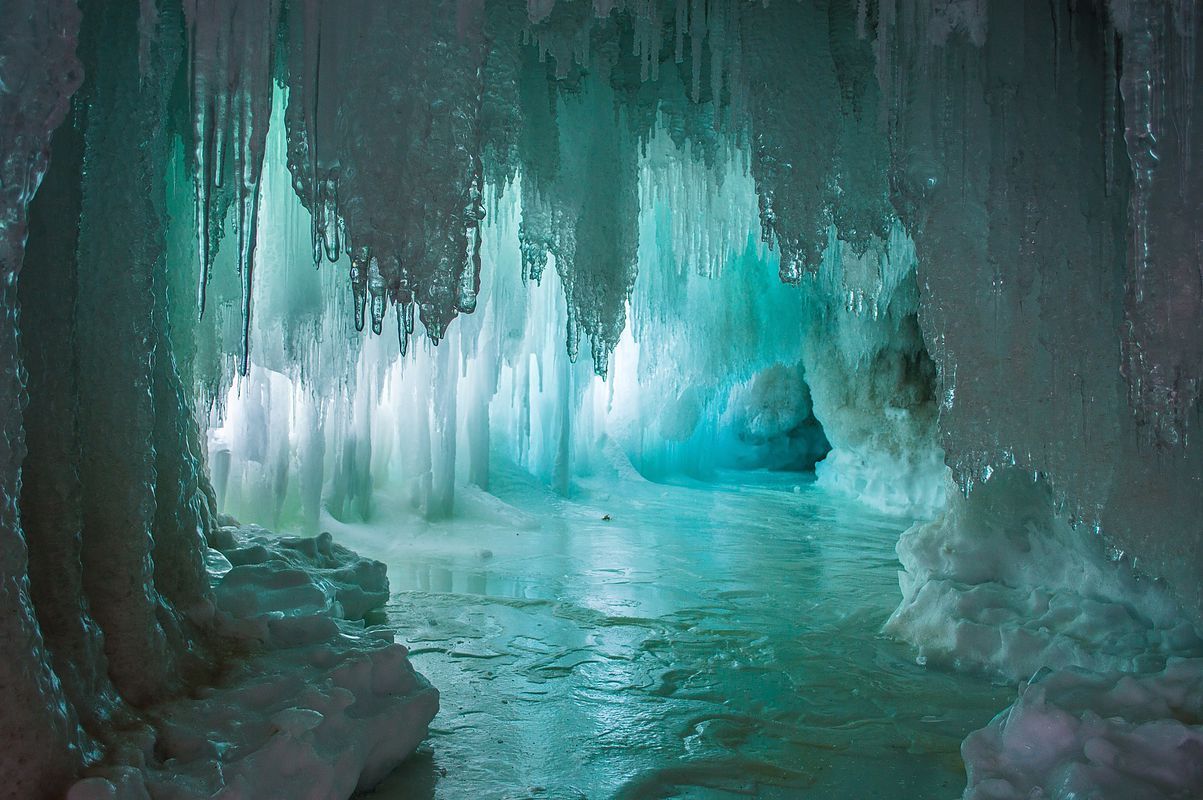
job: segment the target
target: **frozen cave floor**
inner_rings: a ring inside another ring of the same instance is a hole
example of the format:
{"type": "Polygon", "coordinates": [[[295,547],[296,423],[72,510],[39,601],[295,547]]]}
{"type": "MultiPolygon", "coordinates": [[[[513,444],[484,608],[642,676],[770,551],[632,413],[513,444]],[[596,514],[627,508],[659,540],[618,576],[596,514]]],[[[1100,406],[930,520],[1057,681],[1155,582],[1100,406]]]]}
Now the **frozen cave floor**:
{"type": "Polygon", "coordinates": [[[393,595],[384,610],[417,668],[441,691],[442,709],[418,752],[367,796],[376,800],[423,798],[762,798],[955,797],[966,786],[960,743],[1015,699],[1015,685],[922,666],[910,646],[880,633],[899,600],[895,543],[910,520],[879,515],[823,491],[804,475],[759,472],[728,475],[716,483],[663,485],[632,478],[581,483],[567,501],[510,472],[494,479],[490,494],[466,489],[457,497],[461,518],[430,524],[410,518],[351,525],[323,520],[336,539],[387,564],[393,595]]]}

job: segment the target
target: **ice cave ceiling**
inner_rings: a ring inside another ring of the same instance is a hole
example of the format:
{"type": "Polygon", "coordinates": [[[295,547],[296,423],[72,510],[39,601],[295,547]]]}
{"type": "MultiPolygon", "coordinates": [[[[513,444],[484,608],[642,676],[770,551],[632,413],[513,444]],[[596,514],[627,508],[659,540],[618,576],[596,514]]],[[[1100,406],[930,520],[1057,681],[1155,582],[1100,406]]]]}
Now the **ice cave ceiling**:
{"type": "MultiPolygon", "coordinates": [[[[573,357],[584,337],[600,375],[618,341],[638,267],[639,163],[655,131],[663,129],[686,157],[708,165],[736,147],[753,178],[763,239],[778,253],[781,280],[798,283],[816,274],[832,239],[856,254],[884,248],[896,220],[916,244],[923,338],[937,368],[942,444],[963,487],[1006,463],[1048,474],[1077,517],[1109,528],[1127,550],[1133,484],[1175,485],[1163,475],[1199,472],[1189,439],[1196,420],[1203,361],[1203,281],[1199,278],[1200,144],[1195,84],[1198,15],[1194,2],[702,2],[449,2],[363,3],[184,3],[191,126],[181,126],[195,187],[202,307],[222,235],[237,249],[244,322],[252,315],[255,221],[273,90],[286,89],[287,160],[297,196],[312,213],[314,261],[349,254],[355,325],[379,331],[392,305],[403,351],[418,319],[436,342],[457,315],[473,311],[481,278],[480,229],[489,197],[520,190],[522,273],[535,282],[553,262],[567,301],[566,346],[573,357]],[[1130,464],[1122,482],[1101,464],[1130,464]]],[[[1150,541],[1141,550],[1172,572],[1180,560],[1150,541]]],[[[851,294],[872,294],[880,278],[846,279],[851,294]]],[[[743,246],[740,229],[715,247],[733,252],[743,246]]],[[[681,258],[704,270],[704,255],[687,250],[681,258]]],[[[1158,507],[1191,502],[1194,488],[1158,507]]],[[[179,25],[166,10],[154,25],[179,25]]]]}
{"type": "MultiPolygon", "coordinates": [[[[627,326],[640,326],[645,350],[654,343],[671,309],[696,322],[697,350],[718,350],[731,319],[758,321],[761,348],[803,364],[832,465],[872,447],[950,472],[966,496],[1001,470],[1041,476],[1062,516],[1104,537],[1113,559],[1138,566],[1198,620],[1203,611],[1203,452],[1198,445],[1203,368],[1203,96],[1196,84],[1203,19],[1195,0],[14,0],[0,0],[0,367],[0,577],[0,646],[13,655],[0,670],[7,764],[28,764],[0,797],[48,797],[113,743],[103,731],[130,724],[134,708],[177,695],[214,672],[219,643],[205,555],[243,545],[221,537],[201,432],[204,417],[256,362],[334,391],[350,382],[361,342],[327,319],[333,312],[365,335],[395,335],[402,356],[421,334],[443,344],[443,374],[460,369],[447,344],[504,267],[525,286],[553,282],[563,293],[555,346],[607,377],[627,326]],[[807,300],[804,327],[786,328],[788,299],[754,270],[768,263],[807,300]],[[511,264],[482,232],[509,208],[518,256],[511,264]],[[264,294],[260,279],[286,262],[291,271],[264,294]],[[672,264],[653,275],[646,251],[672,264]],[[642,268],[649,296],[632,297],[642,268]],[[260,322],[279,336],[255,339],[260,322]]],[[[527,317],[501,318],[476,393],[493,397],[527,317]]],[[[785,427],[818,449],[804,413],[785,427]]],[[[675,383],[671,399],[685,416],[692,398],[675,383]]],[[[331,570],[346,554],[306,554],[331,570]]],[[[421,403],[452,405],[455,398],[433,389],[421,403]]],[[[794,380],[782,369],[755,392],[794,380]]]]}

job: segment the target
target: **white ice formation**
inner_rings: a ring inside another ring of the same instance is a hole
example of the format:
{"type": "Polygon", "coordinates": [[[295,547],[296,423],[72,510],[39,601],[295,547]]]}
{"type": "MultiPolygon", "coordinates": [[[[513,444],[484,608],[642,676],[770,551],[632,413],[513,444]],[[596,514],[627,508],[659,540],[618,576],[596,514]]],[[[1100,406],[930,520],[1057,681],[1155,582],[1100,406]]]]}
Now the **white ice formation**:
{"type": "Polygon", "coordinates": [[[333,543],[330,533],[303,539],[276,536],[257,527],[218,527],[206,559],[213,586],[212,624],[242,656],[211,685],[196,686],[191,696],[156,704],[143,711],[150,724],[116,734],[105,763],[91,770],[66,793],[68,800],[142,800],[155,797],[192,798],[346,797],[375,785],[418,746],[438,708],[438,692],[410,666],[406,651],[385,627],[365,623],[364,617],[388,601],[388,585],[383,564],[365,559],[333,543]]]}

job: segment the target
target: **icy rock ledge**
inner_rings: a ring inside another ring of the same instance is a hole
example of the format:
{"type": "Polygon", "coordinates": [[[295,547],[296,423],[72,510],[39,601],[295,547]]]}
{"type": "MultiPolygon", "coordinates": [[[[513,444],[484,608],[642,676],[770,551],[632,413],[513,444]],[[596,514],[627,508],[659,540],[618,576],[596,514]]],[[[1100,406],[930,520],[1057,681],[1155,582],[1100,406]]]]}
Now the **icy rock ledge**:
{"type": "Polygon", "coordinates": [[[439,706],[439,693],[410,665],[406,648],[394,642],[392,632],[363,620],[388,599],[385,566],[334,544],[328,532],[314,538],[278,537],[260,528],[226,525],[218,531],[207,561],[214,585],[213,623],[239,653],[233,656],[215,684],[146,711],[155,731],[130,733],[116,765],[97,768],[71,788],[67,800],[187,800],[219,797],[223,800],[325,800],[348,797],[379,782],[418,746],[439,706]]]}

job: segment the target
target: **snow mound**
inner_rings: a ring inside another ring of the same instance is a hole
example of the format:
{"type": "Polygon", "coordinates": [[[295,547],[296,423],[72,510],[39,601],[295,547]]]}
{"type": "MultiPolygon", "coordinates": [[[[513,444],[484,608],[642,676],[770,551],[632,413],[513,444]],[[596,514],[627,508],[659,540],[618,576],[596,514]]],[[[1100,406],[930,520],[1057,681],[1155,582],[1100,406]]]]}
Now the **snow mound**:
{"type": "Polygon", "coordinates": [[[1160,584],[1142,578],[1122,554],[1109,552],[1100,535],[1070,525],[1056,513],[1048,487],[1015,470],[1008,470],[977,487],[968,499],[952,491],[946,511],[930,522],[916,524],[901,537],[896,550],[905,571],[898,574],[904,600],[885,625],[886,632],[917,645],[923,659],[987,672],[1013,680],[1026,680],[1043,668],[1060,669],[1075,667],[1101,672],[1147,672],[1163,668],[1169,657],[1203,656],[1203,641],[1178,604],[1160,584]]]}
{"type": "Polygon", "coordinates": [[[961,746],[969,777],[965,800],[1081,800],[1153,800],[1203,797],[1203,659],[1171,659],[1163,671],[1142,675],[1115,673],[1100,675],[1077,671],[1043,672],[1021,688],[1018,700],[986,727],[971,734],[961,746]]]}
{"type": "Polygon", "coordinates": [[[831,492],[856,499],[869,507],[885,513],[917,519],[930,519],[940,512],[945,503],[948,471],[944,464],[942,453],[936,448],[920,449],[900,455],[885,452],[863,453],[837,446],[814,466],[818,485],[831,492]]]}
{"type": "Polygon", "coordinates": [[[965,800],[1144,800],[1203,797],[1203,642],[1189,617],[1162,584],[1143,577],[1126,555],[1106,545],[1103,535],[1072,525],[1058,512],[1046,482],[1009,468],[977,486],[968,498],[951,491],[947,509],[932,521],[915,525],[902,536],[896,549],[905,571],[898,573],[904,598],[884,630],[918,646],[920,659],[1025,682],[1015,704],[966,739],[961,748],[969,779],[965,800]]]}
{"type": "Polygon", "coordinates": [[[130,733],[106,765],[96,768],[70,789],[68,800],[187,800],[219,796],[225,800],[345,798],[378,782],[418,747],[438,709],[439,694],[410,664],[406,648],[394,642],[391,630],[366,624],[362,618],[388,600],[385,566],[335,544],[328,532],[313,538],[278,537],[260,528],[223,526],[215,536],[208,564],[214,583],[213,625],[238,651],[214,684],[145,711],[153,729],[130,733]]]}

